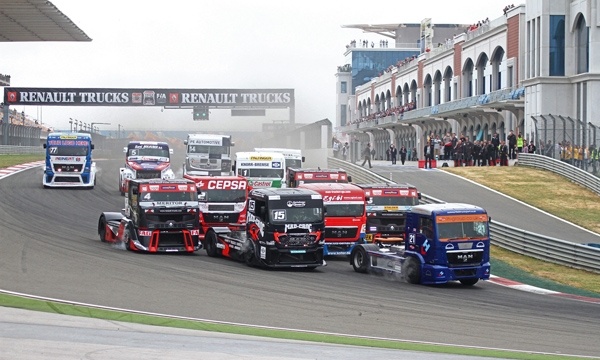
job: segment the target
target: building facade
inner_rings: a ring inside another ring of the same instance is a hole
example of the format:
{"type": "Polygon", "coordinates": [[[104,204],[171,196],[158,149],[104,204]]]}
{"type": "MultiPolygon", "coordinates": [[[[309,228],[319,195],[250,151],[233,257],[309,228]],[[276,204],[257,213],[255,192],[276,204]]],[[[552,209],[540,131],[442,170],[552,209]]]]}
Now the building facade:
{"type": "MultiPolygon", "coordinates": [[[[472,140],[489,140],[495,132],[504,140],[510,129],[537,144],[568,142],[575,145],[588,147],[596,142],[596,128],[600,123],[600,108],[592,106],[600,94],[600,62],[595,61],[600,55],[600,15],[597,8],[599,0],[529,0],[524,4],[507,8],[504,15],[481,23],[477,26],[437,25],[426,22],[419,24],[421,31],[418,40],[418,55],[400,58],[368,81],[355,86],[350,62],[337,68],[338,84],[336,130],[350,137],[358,150],[366,142],[373,143],[378,154],[383,154],[391,143],[417,149],[420,159],[427,137],[431,134],[443,136],[447,132],[462,134],[472,140]],[[439,26],[442,36],[435,35],[439,26]],[[345,92],[341,92],[344,81],[345,92]]],[[[393,32],[394,45],[407,40],[406,26],[396,26],[393,32]]],[[[348,47],[346,55],[355,49],[348,47]]],[[[409,28],[414,32],[415,23],[409,28]]]]}

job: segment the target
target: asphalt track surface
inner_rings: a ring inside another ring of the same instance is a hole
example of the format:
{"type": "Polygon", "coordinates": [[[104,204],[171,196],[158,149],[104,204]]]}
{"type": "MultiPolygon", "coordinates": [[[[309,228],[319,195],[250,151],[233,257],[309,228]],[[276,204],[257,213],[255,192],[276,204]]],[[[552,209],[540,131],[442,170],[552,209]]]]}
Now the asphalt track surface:
{"type": "MultiPolygon", "coordinates": [[[[399,339],[538,352],[595,356],[600,355],[600,306],[596,304],[520,291],[485,282],[467,288],[455,282],[441,287],[411,285],[394,277],[357,274],[344,259],[328,260],[328,266],[314,271],[275,271],[256,269],[234,261],[206,256],[204,250],[192,255],[152,255],[131,253],[101,242],[97,235],[97,221],[101,211],[118,211],[124,204],[117,187],[119,160],[98,160],[98,184],[94,190],[42,189],[40,169],[30,170],[0,180],[0,289],[105,306],[204,319],[268,326],[399,339]]],[[[436,171],[416,171],[412,182],[424,193],[451,201],[430,191],[441,184],[433,178],[436,171]]],[[[462,183],[458,189],[468,195],[460,200],[466,202],[483,201],[483,206],[495,199],[471,184],[462,183]]],[[[529,208],[541,228],[558,232],[562,224],[536,214],[529,208]]],[[[492,217],[509,224],[511,220],[501,218],[501,209],[491,211],[492,217]]],[[[505,213],[515,212],[515,203],[508,203],[505,213]]],[[[449,192],[456,192],[445,182],[444,187],[449,192]]],[[[389,169],[381,166],[383,174],[389,169]]]]}

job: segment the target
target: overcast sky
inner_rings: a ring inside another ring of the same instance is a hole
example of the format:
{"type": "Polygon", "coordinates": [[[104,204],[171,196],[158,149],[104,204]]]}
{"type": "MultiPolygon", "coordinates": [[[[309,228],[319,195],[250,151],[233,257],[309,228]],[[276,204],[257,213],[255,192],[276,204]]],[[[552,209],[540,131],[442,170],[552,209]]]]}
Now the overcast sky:
{"type": "MultiPolygon", "coordinates": [[[[502,9],[510,2],[494,0],[478,0],[360,1],[327,1],[237,0],[205,1],[173,0],[168,1],[96,0],[50,0],[91,38],[92,42],[50,42],[0,43],[0,73],[11,75],[11,87],[187,88],[192,89],[217,88],[294,88],[296,97],[296,122],[310,123],[326,118],[335,119],[335,87],[337,66],[344,64],[344,48],[351,40],[368,39],[377,43],[382,37],[340,27],[349,24],[383,24],[418,23],[425,18],[432,18],[433,23],[472,24],[487,17],[491,20],[503,15],[502,9]]],[[[45,107],[27,106],[25,112],[58,129],[69,129],[69,118],[90,122],[108,122],[112,125],[98,125],[103,130],[116,129],[118,124],[127,129],[174,129],[195,131],[226,128],[247,129],[257,128],[260,118],[239,117],[231,118],[229,110],[212,110],[210,122],[193,122],[190,110],[169,110],[114,107],[45,107]]],[[[287,120],[287,112],[273,111],[271,116],[287,120]]],[[[14,107],[20,112],[24,107],[14,107]]]]}

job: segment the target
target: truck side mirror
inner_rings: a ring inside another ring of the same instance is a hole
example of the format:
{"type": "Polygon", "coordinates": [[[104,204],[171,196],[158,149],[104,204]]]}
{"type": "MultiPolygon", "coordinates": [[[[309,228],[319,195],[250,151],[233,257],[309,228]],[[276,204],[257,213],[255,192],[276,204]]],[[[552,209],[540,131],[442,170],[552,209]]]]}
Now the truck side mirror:
{"type": "Polygon", "coordinates": [[[347,177],[348,182],[352,182],[352,178],[349,174],[347,177]]]}
{"type": "Polygon", "coordinates": [[[95,148],[94,144],[91,144],[91,150],[94,150],[95,148]]]}
{"type": "Polygon", "coordinates": [[[231,142],[230,145],[232,147],[236,146],[235,145],[235,142],[231,142]]]}
{"type": "Polygon", "coordinates": [[[416,193],[418,194],[418,199],[422,199],[422,196],[420,192],[416,193]]]}
{"type": "Polygon", "coordinates": [[[124,147],[123,150],[124,153],[127,153],[127,147],[124,147]]]}
{"type": "Polygon", "coordinates": [[[302,160],[300,161],[305,162],[305,158],[306,157],[302,156],[302,160]]]}
{"type": "Polygon", "coordinates": [[[47,144],[45,142],[43,145],[44,150],[45,149],[47,148],[47,144]]]}
{"type": "Polygon", "coordinates": [[[173,155],[173,149],[170,148],[169,150],[169,154],[172,155],[173,155]]]}
{"type": "Polygon", "coordinates": [[[184,145],[188,145],[188,140],[187,139],[183,141],[184,145]]]}
{"type": "Polygon", "coordinates": [[[327,215],[327,206],[325,205],[323,205],[323,214],[326,215],[327,215]]]}

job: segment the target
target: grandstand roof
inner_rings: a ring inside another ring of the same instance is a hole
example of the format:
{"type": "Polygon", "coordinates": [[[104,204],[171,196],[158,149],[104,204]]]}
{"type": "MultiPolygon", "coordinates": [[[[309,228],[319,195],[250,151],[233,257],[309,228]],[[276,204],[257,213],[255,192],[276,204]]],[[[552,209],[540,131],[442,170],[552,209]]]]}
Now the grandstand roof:
{"type": "Polygon", "coordinates": [[[91,41],[92,39],[86,34],[53,4],[49,1],[43,0],[0,0],[0,42],[52,41],[91,41]]]}

